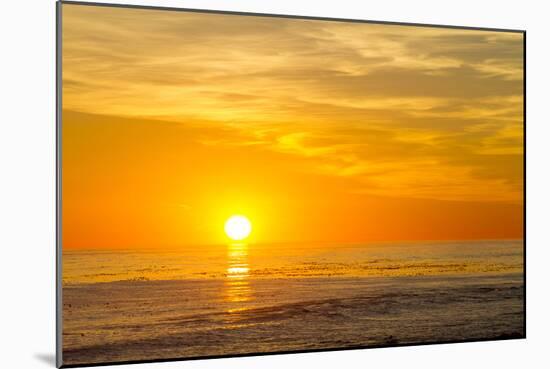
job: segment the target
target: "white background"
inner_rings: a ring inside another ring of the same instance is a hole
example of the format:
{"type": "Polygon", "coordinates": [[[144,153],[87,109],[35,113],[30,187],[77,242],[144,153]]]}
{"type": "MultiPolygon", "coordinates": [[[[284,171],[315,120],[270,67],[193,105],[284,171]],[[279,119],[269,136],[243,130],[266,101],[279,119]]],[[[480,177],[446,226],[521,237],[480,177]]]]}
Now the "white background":
{"type": "MultiPolygon", "coordinates": [[[[282,0],[242,0],[148,1],[130,0],[135,4],[346,18],[522,29],[527,29],[527,119],[528,133],[527,200],[528,238],[527,261],[528,278],[527,291],[527,340],[523,340],[304,354],[149,364],[141,364],[135,368],[242,368],[298,368],[314,366],[321,368],[345,367],[350,368],[405,366],[409,368],[473,368],[484,367],[517,368],[525,366],[548,367],[549,292],[548,263],[550,242],[549,197],[547,193],[550,187],[549,85],[550,13],[544,8],[547,2],[538,0],[453,0],[390,0],[370,1],[334,0],[330,1],[282,0]]],[[[55,347],[55,201],[54,162],[55,142],[54,100],[55,74],[55,0],[2,1],[0,25],[0,109],[0,247],[0,368],[28,368],[53,367],[55,347]]]]}

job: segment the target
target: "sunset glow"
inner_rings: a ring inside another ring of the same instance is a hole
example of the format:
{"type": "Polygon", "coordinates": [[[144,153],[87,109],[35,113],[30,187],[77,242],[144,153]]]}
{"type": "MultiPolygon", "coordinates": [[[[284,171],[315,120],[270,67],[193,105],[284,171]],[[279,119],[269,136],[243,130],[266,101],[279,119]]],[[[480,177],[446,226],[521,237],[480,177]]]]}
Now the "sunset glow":
{"type": "Polygon", "coordinates": [[[523,59],[521,34],[453,29],[328,22],[294,19],[169,12],[65,5],[63,25],[63,241],[66,248],[166,248],[218,244],[228,240],[222,225],[233,212],[246,214],[255,222],[250,241],[260,243],[329,241],[334,242],[369,242],[403,240],[516,239],[523,235],[523,59]]]}
{"type": "Polygon", "coordinates": [[[268,354],[525,338],[524,145],[524,32],[503,31],[260,15],[61,2],[62,76],[59,163],[61,254],[58,328],[56,341],[62,348],[61,367],[268,354]]]}

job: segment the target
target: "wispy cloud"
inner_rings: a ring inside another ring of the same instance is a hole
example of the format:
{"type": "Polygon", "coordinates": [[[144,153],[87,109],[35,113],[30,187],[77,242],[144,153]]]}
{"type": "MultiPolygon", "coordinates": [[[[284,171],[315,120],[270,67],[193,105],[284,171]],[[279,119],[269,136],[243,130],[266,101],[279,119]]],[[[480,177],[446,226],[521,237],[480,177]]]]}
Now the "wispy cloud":
{"type": "Polygon", "coordinates": [[[350,179],[350,191],[378,194],[451,200],[522,202],[522,79],[523,51],[522,35],[505,33],[271,18],[154,11],[64,5],[64,107],[70,110],[111,115],[160,119],[203,128],[195,139],[203,145],[257,146],[272,152],[294,155],[309,161],[311,170],[321,173],[350,179]],[[213,134],[214,129],[223,129],[224,135],[213,134]]]}

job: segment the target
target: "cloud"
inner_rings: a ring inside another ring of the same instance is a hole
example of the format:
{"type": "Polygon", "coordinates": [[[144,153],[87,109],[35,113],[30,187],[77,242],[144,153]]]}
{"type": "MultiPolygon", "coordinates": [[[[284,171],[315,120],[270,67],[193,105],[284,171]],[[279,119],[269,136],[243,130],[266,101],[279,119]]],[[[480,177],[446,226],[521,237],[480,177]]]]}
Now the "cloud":
{"type": "Polygon", "coordinates": [[[377,194],[457,200],[522,201],[523,40],[521,34],[466,30],[315,21],[264,17],[251,17],[82,6],[65,4],[63,8],[63,103],[65,109],[96,114],[156,119],[201,127],[195,138],[202,145],[253,146],[276,153],[290,154],[310,162],[309,170],[350,179],[352,191],[377,194]]]}

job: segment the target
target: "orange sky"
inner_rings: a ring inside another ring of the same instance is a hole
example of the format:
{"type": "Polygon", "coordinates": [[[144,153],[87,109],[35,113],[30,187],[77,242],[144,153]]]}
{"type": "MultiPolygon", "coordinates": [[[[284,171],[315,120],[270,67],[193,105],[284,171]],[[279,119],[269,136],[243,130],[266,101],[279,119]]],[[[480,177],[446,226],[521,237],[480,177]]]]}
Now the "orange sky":
{"type": "Polygon", "coordinates": [[[222,224],[231,214],[245,214],[254,224],[250,242],[359,242],[396,240],[522,238],[523,227],[523,79],[523,34],[494,32],[159,11],[63,4],[63,200],[63,245],[67,248],[150,248],[226,242],[222,224]]]}

